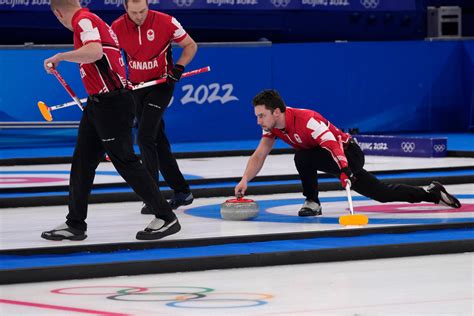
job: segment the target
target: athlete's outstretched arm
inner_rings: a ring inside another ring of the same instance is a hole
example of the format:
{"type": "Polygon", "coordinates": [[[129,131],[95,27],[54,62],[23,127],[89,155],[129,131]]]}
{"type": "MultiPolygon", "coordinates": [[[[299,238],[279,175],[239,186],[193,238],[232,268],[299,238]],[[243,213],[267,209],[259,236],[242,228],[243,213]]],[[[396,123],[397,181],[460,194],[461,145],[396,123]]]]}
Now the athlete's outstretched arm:
{"type": "Polygon", "coordinates": [[[266,158],[272,149],[276,139],[263,136],[257,148],[248,160],[246,168],[241,180],[235,188],[234,191],[236,198],[244,195],[247,189],[248,182],[252,180],[258,173],[262,168],[266,158]]]}
{"type": "Polygon", "coordinates": [[[101,42],[90,42],[83,46],[78,49],[70,51],[57,54],[45,60],[44,61],[44,67],[47,72],[49,72],[49,68],[48,65],[49,63],[53,64],[53,68],[56,68],[58,64],[62,61],[67,61],[77,63],[82,63],[86,64],[93,63],[98,60],[102,58],[103,54],[103,48],[101,42]]]}

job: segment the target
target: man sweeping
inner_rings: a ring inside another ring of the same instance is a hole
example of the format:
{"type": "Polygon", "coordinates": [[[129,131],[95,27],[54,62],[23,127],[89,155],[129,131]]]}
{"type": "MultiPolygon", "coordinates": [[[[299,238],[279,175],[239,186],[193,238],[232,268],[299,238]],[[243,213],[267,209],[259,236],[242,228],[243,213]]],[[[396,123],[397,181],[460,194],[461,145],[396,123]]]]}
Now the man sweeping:
{"type": "Polygon", "coordinates": [[[92,187],[96,169],[105,152],[107,153],[118,172],[141,198],[155,210],[155,217],[145,229],[137,233],[136,238],[142,240],[159,239],[178,232],[181,228],[178,219],[165,199],[151,176],[134,153],[131,131],[133,116],[133,100],[125,81],[125,70],[117,39],[111,28],[96,15],[81,6],[79,0],[51,0],[51,9],[59,21],[74,33],[74,50],[57,54],[44,60],[45,71],[51,72],[51,68],[56,68],[60,62],[67,61],[79,64],[81,77],[89,96],[79,125],[77,142],[75,147],[71,169],[69,191],[69,210],[65,223],[51,230],[43,232],[41,237],[50,240],[82,240],[86,238],[88,205],[88,200],[92,187]]]}
{"type": "MultiPolygon", "coordinates": [[[[112,28],[117,35],[121,47],[126,53],[129,75],[129,79],[133,85],[162,78],[167,78],[167,83],[148,87],[133,92],[136,103],[136,109],[135,113],[138,121],[138,132],[137,139],[144,164],[158,185],[159,170],[166,182],[175,193],[169,203],[173,209],[192,203],[194,198],[188,184],[180,170],[172,151],[165,130],[164,114],[172,98],[176,82],[178,82],[185,68],[192,60],[197,50],[197,45],[191,37],[174,17],[154,10],[150,10],[148,0],[127,0],[123,2],[127,13],[120,17],[112,24],[112,28]],[[183,50],[177,62],[173,63],[171,43],[176,42],[183,50]]],[[[151,214],[155,212],[149,204],[144,203],[141,214],[151,214]]]]}

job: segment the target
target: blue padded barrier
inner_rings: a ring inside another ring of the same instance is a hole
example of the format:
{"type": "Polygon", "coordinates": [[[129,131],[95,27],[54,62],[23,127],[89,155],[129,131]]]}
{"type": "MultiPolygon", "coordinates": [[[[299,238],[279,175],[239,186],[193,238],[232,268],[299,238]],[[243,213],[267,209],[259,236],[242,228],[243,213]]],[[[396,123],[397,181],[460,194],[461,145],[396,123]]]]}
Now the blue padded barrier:
{"type": "MultiPolygon", "coordinates": [[[[258,139],[261,134],[254,115],[251,101],[253,96],[264,88],[277,88],[289,106],[310,108],[319,112],[340,128],[358,128],[361,133],[440,132],[466,132],[473,123],[473,41],[448,41],[438,42],[414,41],[410,42],[281,44],[230,45],[202,46],[187,70],[211,65],[211,72],[184,79],[177,85],[174,98],[165,116],[167,131],[171,142],[214,142],[234,140],[258,139]]],[[[69,101],[69,97],[54,77],[44,72],[42,63],[44,59],[61,50],[32,48],[28,49],[0,49],[0,122],[21,122],[44,121],[35,104],[41,99],[51,106],[69,101]]],[[[85,96],[76,65],[69,63],[60,63],[59,71],[81,98],[85,96]]],[[[54,111],[55,122],[79,121],[81,113],[76,107],[54,111]]]]}

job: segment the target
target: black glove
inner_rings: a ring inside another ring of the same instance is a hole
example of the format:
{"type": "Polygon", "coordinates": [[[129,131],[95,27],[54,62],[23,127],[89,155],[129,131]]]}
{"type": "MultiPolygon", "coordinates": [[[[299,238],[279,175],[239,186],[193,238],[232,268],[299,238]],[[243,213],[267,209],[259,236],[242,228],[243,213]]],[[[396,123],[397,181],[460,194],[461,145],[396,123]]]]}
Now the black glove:
{"type": "Polygon", "coordinates": [[[356,180],[356,179],[351,170],[349,167],[345,167],[341,169],[340,180],[343,187],[344,188],[346,188],[347,182],[346,180],[350,180],[352,186],[356,180]]]}
{"type": "Polygon", "coordinates": [[[168,73],[167,82],[170,83],[175,83],[179,81],[185,69],[185,67],[179,64],[175,64],[172,70],[168,73]]]}

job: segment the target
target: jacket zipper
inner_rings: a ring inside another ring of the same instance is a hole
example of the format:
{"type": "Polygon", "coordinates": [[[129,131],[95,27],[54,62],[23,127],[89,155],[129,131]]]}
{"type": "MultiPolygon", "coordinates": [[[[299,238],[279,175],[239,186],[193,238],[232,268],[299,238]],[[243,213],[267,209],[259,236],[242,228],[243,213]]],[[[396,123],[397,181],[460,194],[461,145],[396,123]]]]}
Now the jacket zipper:
{"type": "Polygon", "coordinates": [[[138,26],[138,31],[139,45],[142,45],[141,34],[141,26],[138,26]]]}

